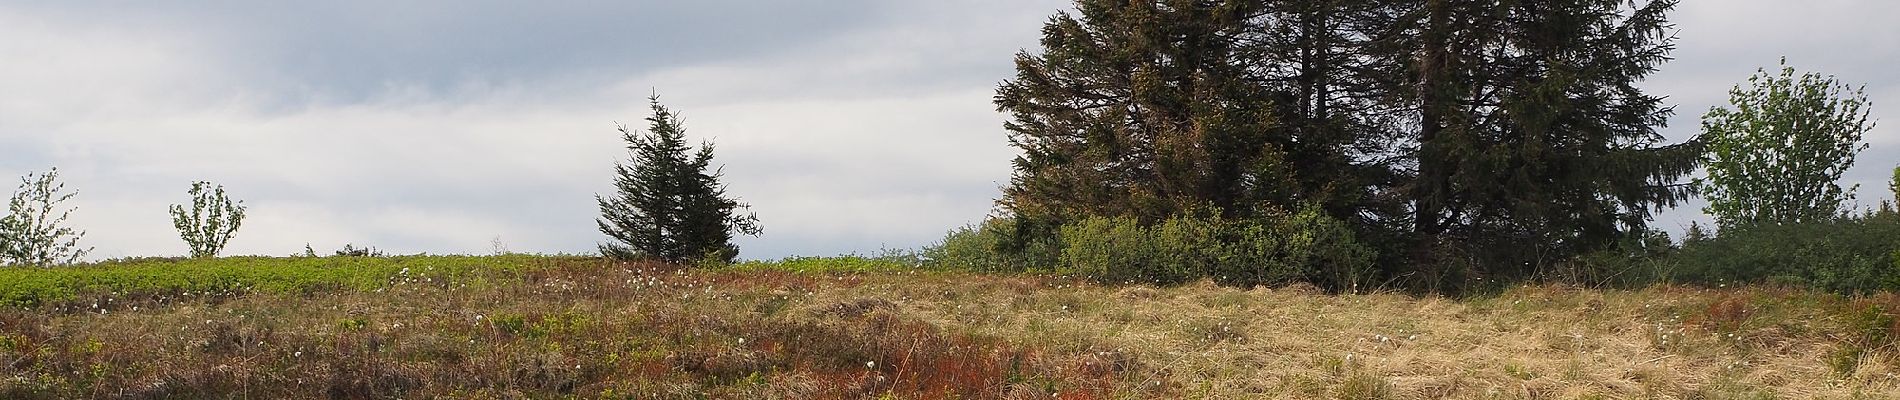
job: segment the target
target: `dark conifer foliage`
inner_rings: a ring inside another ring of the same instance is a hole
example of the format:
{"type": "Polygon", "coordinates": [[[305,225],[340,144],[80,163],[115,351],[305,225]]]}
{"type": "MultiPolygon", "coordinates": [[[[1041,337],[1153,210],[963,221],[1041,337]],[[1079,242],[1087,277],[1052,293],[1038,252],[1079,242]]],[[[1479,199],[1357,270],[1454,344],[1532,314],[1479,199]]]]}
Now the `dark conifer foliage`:
{"type": "Polygon", "coordinates": [[[1697,166],[1702,142],[1667,144],[1657,131],[1673,110],[1635,85],[1669,58],[1673,39],[1666,17],[1677,1],[1575,0],[1522,2],[1499,0],[1077,0],[1075,12],[1058,14],[1044,26],[1041,51],[1018,54],[1016,78],[1001,83],[994,102],[1013,119],[1006,125],[1011,143],[1024,153],[1014,161],[1016,172],[999,203],[1034,234],[1049,235],[1049,227],[1089,216],[1132,216],[1148,223],[1209,207],[1225,218],[1268,218],[1278,210],[1314,205],[1380,245],[1388,274],[1433,287],[1466,279],[1535,277],[1548,265],[1646,233],[1649,215],[1692,194],[1682,179],[1697,166]]]}
{"type": "Polygon", "coordinates": [[[1245,67],[1236,63],[1235,46],[1250,10],[1245,3],[1079,1],[1077,15],[1058,14],[1044,26],[1043,54],[1022,53],[1017,56],[1018,77],[1002,84],[994,102],[1014,118],[1007,126],[1012,144],[1026,152],[1014,162],[1017,174],[1002,201],[1021,214],[1059,219],[1083,215],[1124,215],[1156,219],[1207,203],[1230,213],[1282,186],[1284,149],[1268,143],[1265,132],[1270,123],[1266,100],[1242,79],[1245,67]]]}
{"type": "Polygon", "coordinates": [[[725,195],[725,186],[718,181],[722,172],[711,167],[713,144],[705,141],[695,152],[686,142],[680,116],[661,104],[656,96],[650,99],[653,114],[646,119],[650,124],[647,132],[632,131],[623,125],[618,128],[632,155],[631,163],[617,163],[615,183],[617,194],[612,197],[597,197],[602,216],[597,222],[599,229],[614,240],[599,247],[603,256],[619,259],[653,259],[678,263],[704,261],[731,262],[739,251],[731,241],[735,233],[757,236],[762,231],[754,214],[739,212],[748,206],[725,195]]]}
{"type": "Polygon", "coordinates": [[[1511,278],[1538,274],[1538,269],[1581,252],[1602,248],[1644,230],[1652,211],[1684,200],[1692,193],[1681,180],[1699,164],[1700,141],[1666,145],[1657,130],[1673,112],[1659,96],[1645,93],[1635,85],[1668,59],[1674,37],[1665,16],[1677,1],[1659,0],[1636,5],[1624,0],[1581,0],[1521,2],[1494,0],[1434,0],[1395,7],[1403,32],[1381,57],[1413,61],[1406,76],[1398,76],[1388,93],[1416,106],[1417,126],[1408,136],[1417,144],[1411,180],[1401,188],[1412,201],[1414,231],[1435,254],[1456,253],[1480,266],[1458,271],[1511,278]]]}

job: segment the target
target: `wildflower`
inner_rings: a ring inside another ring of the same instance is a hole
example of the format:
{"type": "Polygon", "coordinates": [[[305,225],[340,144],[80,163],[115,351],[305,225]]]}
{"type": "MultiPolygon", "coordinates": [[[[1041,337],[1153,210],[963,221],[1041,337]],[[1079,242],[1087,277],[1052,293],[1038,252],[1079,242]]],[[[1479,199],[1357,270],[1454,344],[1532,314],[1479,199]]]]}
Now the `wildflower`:
{"type": "Polygon", "coordinates": [[[865,365],[866,365],[867,369],[874,369],[876,365],[874,361],[867,361],[865,365]]]}

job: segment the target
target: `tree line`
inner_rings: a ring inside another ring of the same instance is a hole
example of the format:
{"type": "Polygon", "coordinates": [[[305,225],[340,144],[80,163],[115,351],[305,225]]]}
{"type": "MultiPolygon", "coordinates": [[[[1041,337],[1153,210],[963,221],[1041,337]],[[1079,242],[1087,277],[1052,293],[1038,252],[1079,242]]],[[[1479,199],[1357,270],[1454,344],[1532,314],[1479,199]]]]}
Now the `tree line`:
{"type": "MultiPolygon", "coordinates": [[[[1638,84],[1670,59],[1675,37],[1667,16],[1677,1],[1592,0],[1523,2],[1493,0],[1369,1],[1232,0],[1082,1],[1045,22],[1040,49],[1016,56],[1016,76],[1000,84],[993,102],[1011,117],[1006,126],[1010,143],[1021,151],[1000,201],[998,218],[970,232],[1000,236],[985,245],[1023,268],[1074,268],[1071,255],[1091,247],[1201,240],[1228,244],[1248,240],[1245,225],[1283,224],[1304,210],[1317,210],[1323,224],[1344,224],[1349,232],[1327,234],[1328,240],[1364,244],[1369,257],[1319,257],[1261,284],[1303,280],[1338,288],[1380,282],[1434,291],[1558,276],[1584,255],[1653,244],[1652,215],[1704,191],[1724,229],[1841,215],[1843,192],[1834,183],[1850,164],[1866,124],[1866,98],[1825,77],[1761,74],[1733,93],[1734,109],[1716,108],[1704,116],[1704,135],[1671,144],[1658,132],[1675,110],[1638,84]],[[1174,233],[1153,229],[1184,220],[1203,221],[1214,233],[1174,233]],[[1698,182],[1688,178],[1706,163],[1710,176],[1698,182]],[[1368,278],[1352,282],[1318,278],[1343,274],[1368,278]]],[[[1326,256],[1281,240],[1243,247],[1293,260],[1326,256]]],[[[1169,261],[1130,256],[1121,269],[1155,269],[1169,261]]],[[[1203,273],[1221,279],[1219,257],[1201,261],[1203,273]]]]}

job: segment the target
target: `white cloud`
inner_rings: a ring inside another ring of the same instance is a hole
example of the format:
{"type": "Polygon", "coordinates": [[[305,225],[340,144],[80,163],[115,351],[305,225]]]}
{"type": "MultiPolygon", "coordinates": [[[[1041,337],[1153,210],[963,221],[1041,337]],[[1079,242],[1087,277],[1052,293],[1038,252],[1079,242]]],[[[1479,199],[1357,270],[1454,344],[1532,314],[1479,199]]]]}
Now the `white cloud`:
{"type": "MultiPolygon", "coordinates": [[[[594,194],[610,192],[610,165],[626,156],[612,123],[643,129],[647,94],[657,88],[667,104],[685,113],[690,136],[717,139],[718,162],[725,164],[729,191],[753,204],[767,228],[765,237],[742,239],[747,258],[868,251],[884,246],[917,246],[987,213],[998,181],[1007,180],[1009,151],[989,99],[992,84],[1008,71],[1009,56],[1034,40],[1035,23],[1001,29],[936,21],[924,28],[897,24],[871,27],[761,59],[725,61],[662,69],[615,78],[593,74],[537,79],[478,76],[449,90],[394,82],[364,101],[329,102],[322,88],[290,89],[276,83],[253,86],[223,76],[249,60],[184,33],[78,25],[0,11],[0,22],[43,21],[36,24],[0,24],[10,39],[0,39],[0,48],[15,59],[61,61],[0,70],[11,76],[0,109],[0,140],[25,142],[29,158],[0,165],[11,174],[58,164],[70,186],[79,190],[74,224],[89,231],[85,243],[99,247],[96,257],[182,254],[185,250],[170,227],[165,207],[184,201],[187,182],[203,179],[221,184],[252,208],[229,253],[281,255],[300,251],[307,242],[322,253],[348,242],[402,252],[485,252],[497,235],[515,251],[585,252],[601,238],[594,229],[594,194]],[[931,81],[933,73],[961,78],[931,81]]],[[[1044,15],[1007,15],[999,19],[1039,21],[1044,15]]]]}

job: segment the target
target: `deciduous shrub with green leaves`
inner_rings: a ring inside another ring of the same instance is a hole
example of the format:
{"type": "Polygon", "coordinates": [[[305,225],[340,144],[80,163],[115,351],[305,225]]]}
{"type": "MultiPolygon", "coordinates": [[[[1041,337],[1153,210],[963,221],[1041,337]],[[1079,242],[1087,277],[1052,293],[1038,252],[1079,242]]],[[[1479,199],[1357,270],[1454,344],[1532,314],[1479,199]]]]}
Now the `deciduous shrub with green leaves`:
{"type": "Polygon", "coordinates": [[[169,209],[173,219],[173,224],[189,247],[191,256],[197,258],[216,257],[234,235],[244,219],[246,208],[241,200],[233,201],[226,195],[222,185],[215,185],[205,181],[192,182],[189,192],[193,200],[189,209],[182,205],[172,205],[169,209]]]}
{"type": "Polygon", "coordinates": [[[62,205],[77,194],[65,191],[65,184],[58,181],[58,170],[55,168],[44,173],[30,173],[22,178],[18,191],[14,192],[7,204],[7,212],[0,215],[0,266],[29,266],[46,267],[76,263],[92,248],[79,246],[78,241],[87,233],[66,225],[74,209],[62,205]]]}
{"type": "Polygon", "coordinates": [[[1102,281],[1169,284],[1207,277],[1227,286],[1282,285],[1302,281],[1337,290],[1355,290],[1364,286],[1373,275],[1373,250],[1359,243],[1345,225],[1311,206],[1296,213],[1235,221],[1211,215],[1185,215],[1148,225],[1130,217],[1088,218],[1062,228],[1061,269],[1102,281]]]}
{"type": "MultiPolygon", "coordinates": [[[[1165,284],[1183,282],[1190,272],[1178,269],[1178,263],[1167,262],[1169,258],[1198,258],[1198,252],[1187,254],[1162,254],[1158,229],[1150,229],[1131,217],[1093,217],[1064,226],[1061,232],[1062,246],[1060,260],[1062,270],[1077,273],[1097,280],[1111,282],[1144,282],[1165,284]]],[[[1174,229],[1176,243],[1190,239],[1182,238],[1181,229],[1174,229]]],[[[1175,248],[1185,247],[1177,244],[1175,248]]]]}
{"type": "Polygon", "coordinates": [[[1715,285],[1723,284],[1768,283],[1813,287],[1843,293],[1862,293],[1900,289],[1900,216],[1900,212],[1876,212],[1824,221],[1789,224],[1765,224],[1723,229],[1713,238],[1688,242],[1672,260],[1674,272],[1671,278],[1679,282],[1715,285]]]}
{"type": "Polygon", "coordinates": [[[925,247],[922,252],[925,264],[934,268],[997,272],[1015,272],[1039,270],[1048,270],[1054,268],[1061,253],[1061,244],[1055,235],[1025,234],[1015,218],[990,218],[979,224],[952,229],[939,243],[925,247]],[[1019,235],[1023,236],[1023,240],[1014,240],[1019,235]]]}

